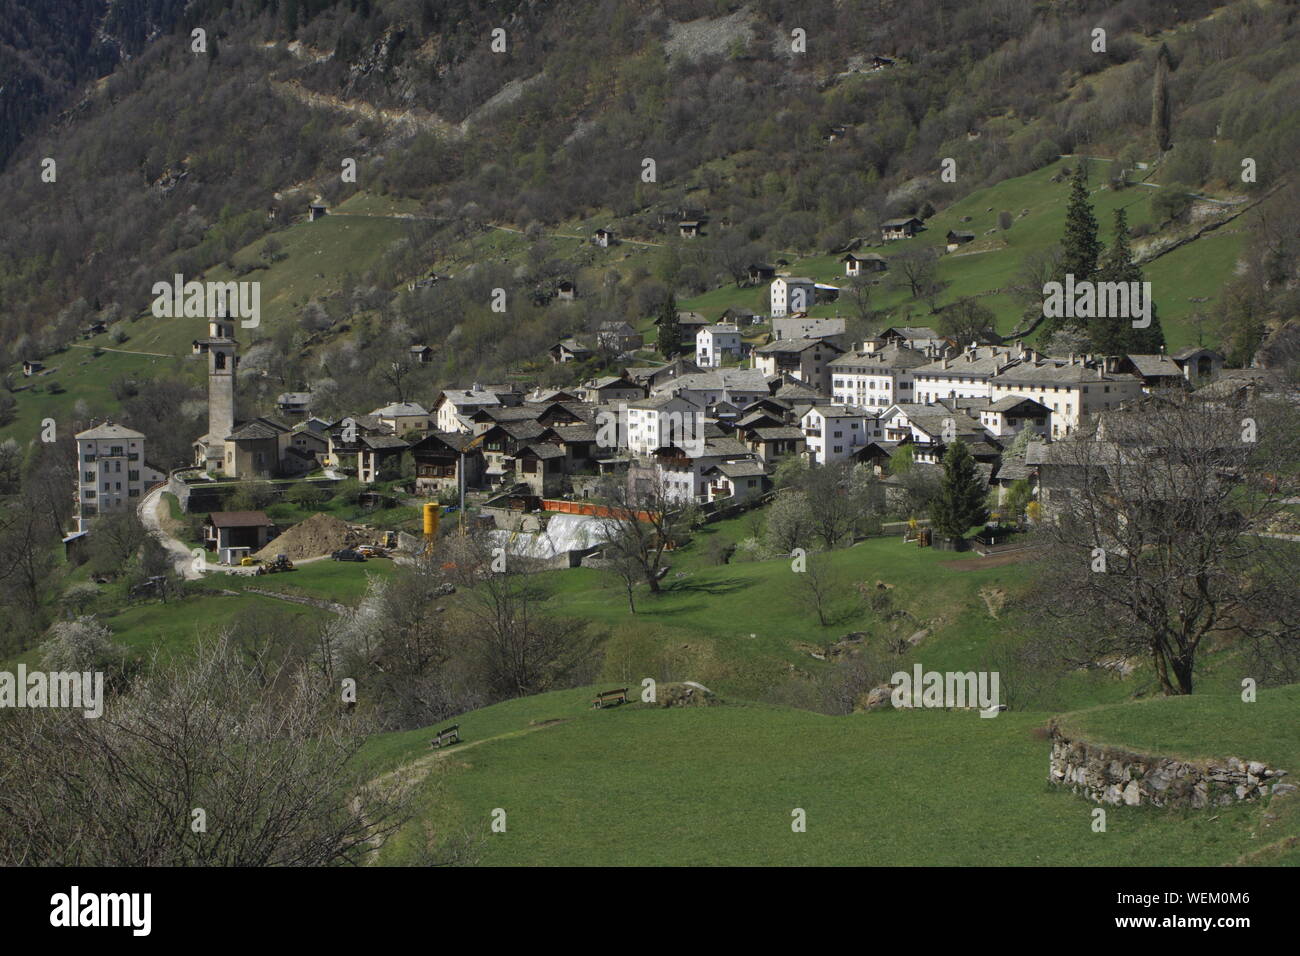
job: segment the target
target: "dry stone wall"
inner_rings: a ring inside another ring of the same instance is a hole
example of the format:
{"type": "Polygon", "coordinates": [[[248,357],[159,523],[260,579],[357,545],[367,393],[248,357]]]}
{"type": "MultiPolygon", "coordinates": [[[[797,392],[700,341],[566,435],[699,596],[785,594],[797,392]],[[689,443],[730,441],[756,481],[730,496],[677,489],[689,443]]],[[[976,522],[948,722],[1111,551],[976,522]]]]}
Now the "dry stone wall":
{"type": "Polygon", "coordinates": [[[1098,803],[1197,808],[1228,805],[1239,801],[1256,799],[1271,791],[1278,792],[1293,789],[1292,785],[1276,783],[1287,771],[1269,767],[1261,762],[1230,757],[1221,762],[1194,763],[1157,755],[1136,753],[1079,739],[1069,739],[1054,720],[1050,729],[1052,743],[1049,778],[1053,784],[1064,786],[1098,803]]]}

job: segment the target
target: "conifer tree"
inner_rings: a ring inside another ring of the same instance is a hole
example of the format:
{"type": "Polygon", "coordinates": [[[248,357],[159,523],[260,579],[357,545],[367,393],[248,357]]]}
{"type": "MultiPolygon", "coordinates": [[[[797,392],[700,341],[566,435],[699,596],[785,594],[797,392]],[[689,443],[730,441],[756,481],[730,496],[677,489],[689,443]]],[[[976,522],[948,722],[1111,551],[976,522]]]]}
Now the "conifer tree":
{"type": "MultiPolygon", "coordinates": [[[[1061,243],[1062,255],[1055,277],[1056,281],[1064,283],[1066,275],[1072,275],[1075,283],[1093,280],[1103,247],[1098,238],[1098,228],[1087,186],[1087,171],[1081,158],[1072,179],[1064,233],[1061,243]]],[[[1078,325],[1080,320],[1060,316],[1047,319],[1049,332],[1055,332],[1068,325],[1078,325]]]]}
{"type": "MultiPolygon", "coordinates": [[[[1164,337],[1154,306],[1151,302],[1151,324],[1145,328],[1134,328],[1132,324],[1133,316],[1098,318],[1091,319],[1089,329],[1092,348],[1103,355],[1113,355],[1129,353],[1156,353],[1164,343],[1164,337]]],[[[1134,261],[1130,243],[1125,209],[1121,208],[1115,212],[1115,238],[1101,260],[1097,281],[1124,283],[1142,283],[1144,279],[1143,269],[1134,261]]]]}
{"type": "Polygon", "coordinates": [[[1164,152],[1170,148],[1170,108],[1167,83],[1171,57],[1167,46],[1162,43],[1156,55],[1152,92],[1151,136],[1153,147],[1160,152],[1164,152]]]}
{"type": "Polygon", "coordinates": [[[671,359],[681,353],[681,328],[677,313],[677,307],[674,294],[670,293],[660,309],[658,321],[657,349],[666,359],[671,359]]]}
{"type": "Polygon", "coordinates": [[[961,537],[974,525],[983,523],[987,518],[985,506],[986,490],[965,443],[958,438],[949,447],[944,457],[944,473],[938,494],[930,508],[930,519],[935,530],[950,537],[961,537]]]}
{"type": "Polygon", "coordinates": [[[1063,254],[1060,267],[1062,276],[1073,273],[1075,283],[1093,279],[1102,251],[1102,245],[1098,237],[1098,228],[1087,186],[1087,172],[1081,160],[1072,179],[1064,236],[1062,240],[1063,254]]]}

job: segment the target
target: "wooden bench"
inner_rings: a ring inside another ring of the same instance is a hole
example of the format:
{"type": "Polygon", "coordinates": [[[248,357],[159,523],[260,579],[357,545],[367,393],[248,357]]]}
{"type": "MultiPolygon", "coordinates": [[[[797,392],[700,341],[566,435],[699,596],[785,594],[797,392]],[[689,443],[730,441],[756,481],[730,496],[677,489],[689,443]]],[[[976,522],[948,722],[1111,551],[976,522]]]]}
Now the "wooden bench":
{"type": "Polygon", "coordinates": [[[442,746],[460,742],[460,738],[458,725],[454,725],[438,732],[430,743],[430,748],[441,748],[442,746]]]}
{"type": "Polygon", "coordinates": [[[593,706],[599,709],[608,704],[621,704],[627,702],[627,688],[620,689],[599,693],[593,701],[593,706]]]}

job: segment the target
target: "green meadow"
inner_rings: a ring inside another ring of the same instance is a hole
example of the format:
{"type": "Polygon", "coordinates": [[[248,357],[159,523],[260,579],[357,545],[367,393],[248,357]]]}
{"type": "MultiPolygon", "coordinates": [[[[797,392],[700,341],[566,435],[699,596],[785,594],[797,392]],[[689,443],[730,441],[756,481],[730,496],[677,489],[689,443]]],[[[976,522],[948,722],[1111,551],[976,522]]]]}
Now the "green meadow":
{"type": "MultiPolygon", "coordinates": [[[[599,711],[590,708],[591,687],[513,701],[459,717],[463,743],[435,755],[427,749],[428,731],[391,735],[375,741],[365,756],[376,770],[412,762],[422,777],[419,824],[402,831],[377,857],[382,864],[411,862],[428,823],[441,838],[464,831],[480,837],[480,862],[491,865],[1059,865],[1216,865],[1233,862],[1286,835],[1275,831],[1263,840],[1260,805],[1241,805],[1205,813],[1108,807],[1106,832],[1092,831],[1092,803],[1047,784],[1046,714],[1008,712],[988,720],[972,712],[900,711],[833,717],[730,699],[717,706],[666,709],[639,703],[599,711]],[[494,834],[489,826],[496,810],[505,810],[506,832],[494,834]],[[806,833],[792,830],[795,810],[805,811],[806,833]]],[[[1297,697],[1291,687],[1284,709],[1294,717],[1297,697]]],[[[1159,714],[1165,700],[1142,707],[1143,714],[1159,714]]]]}

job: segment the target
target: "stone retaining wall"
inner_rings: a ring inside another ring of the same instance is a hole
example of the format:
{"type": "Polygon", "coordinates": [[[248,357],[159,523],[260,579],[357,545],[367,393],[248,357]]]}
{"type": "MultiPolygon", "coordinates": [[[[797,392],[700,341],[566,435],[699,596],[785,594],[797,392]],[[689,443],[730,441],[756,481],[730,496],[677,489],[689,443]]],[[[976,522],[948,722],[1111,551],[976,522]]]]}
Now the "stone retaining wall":
{"type": "Polygon", "coordinates": [[[1194,763],[1156,755],[1136,753],[1079,739],[1068,739],[1054,720],[1050,727],[1052,745],[1049,778],[1053,784],[1064,786],[1098,803],[1199,808],[1228,805],[1239,801],[1256,799],[1272,790],[1279,791],[1292,785],[1273,783],[1287,772],[1259,762],[1230,757],[1221,762],[1194,763]]]}

